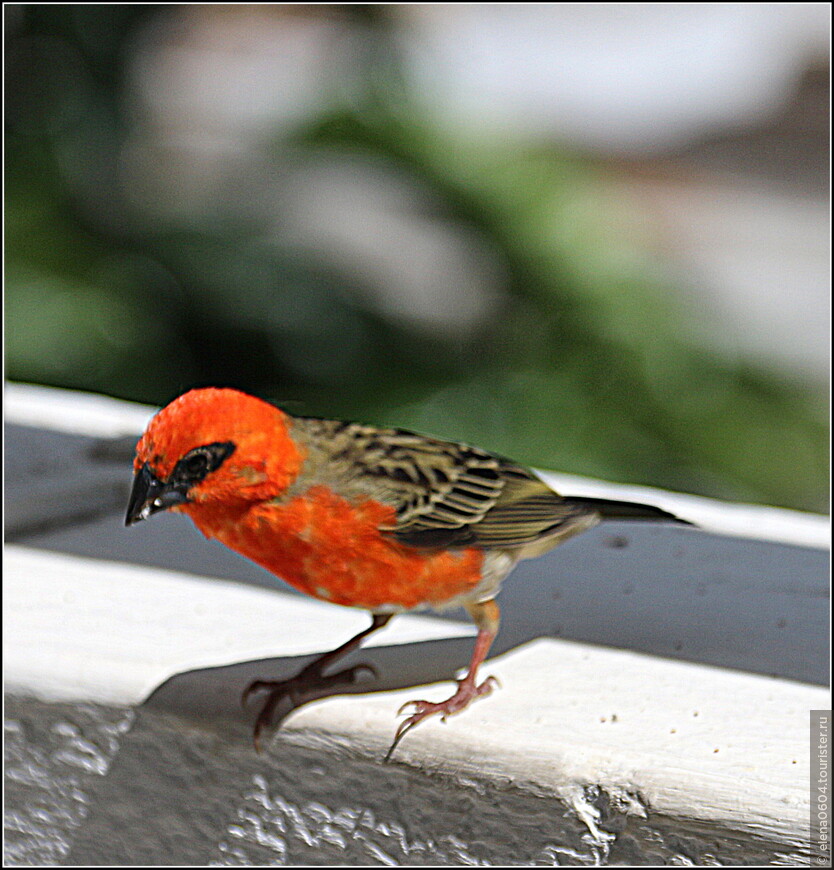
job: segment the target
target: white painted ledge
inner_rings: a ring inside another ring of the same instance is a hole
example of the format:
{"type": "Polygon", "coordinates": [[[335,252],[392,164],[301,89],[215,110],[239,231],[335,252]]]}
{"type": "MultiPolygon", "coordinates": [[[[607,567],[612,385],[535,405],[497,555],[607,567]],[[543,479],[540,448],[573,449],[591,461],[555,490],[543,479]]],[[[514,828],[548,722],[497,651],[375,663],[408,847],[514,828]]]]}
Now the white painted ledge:
{"type": "MultiPolygon", "coordinates": [[[[571,806],[581,809],[583,788],[599,784],[638,814],[644,806],[673,818],[696,819],[783,842],[789,864],[808,854],[808,710],[829,707],[828,690],[795,682],[566,641],[536,640],[488,662],[485,672],[497,675],[504,687],[445,724],[430,720],[410,734],[398,750],[398,757],[424,768],[454,769],[530,783],[558,794],[571,806]]],[[[9,544],[5,552],[4,615],[4,676],[7,691],[49,699],[136,705],[176,674],[255,659],[302,655],[327,650],[367,625],[367,614],[265,589],[168,571],[52,553],[9,544]]],[[[704,498],[543,472],[556,489],[573,494],[646,501],[672,511],[709,531],[828,550],[831,528],[828,518],[762,506],[728,504],[704,498]]],[[[416,697],[441,700],[451,691],[449,682],[422,689],[327,699],[296,712],[283,727],[284,740],[344,742],[380,759],[390,742],[399,705],[416,697]]],[[[95,437],[139,435],[155,409],[97,396],[18,384],[6,384],[6,422],[95,437]]],[[[368,646],[467,636],[470,626],[406,614],[369,640],[368,646]]]]}
{"type": "MultiPolygon", "coordinates": [[[[495,776],[553,791],[580,813],[588,784],[600,785],[630,812],[653,811],[674,818],[698,820],[782,842],[787,864],[806,860],[809,822],[808,711],[830,706],[827,688],[562,640],[540,639],[489,661],[484,672],[498,675],[503,687],[446,724],[430,720],[410,734],[396,756],[422,768],[470,772],[476,778],[495,776]]],[[[367,625],[367,614],[271,590],[174,572],[7,545],[5,552],[4,615],[4,675],[6,691],[53,700],[136,705],[174,675],[258,659],[309,654],[329,649],[367,625]]],[[[556,489],[574,494],[647,501],[672,511],[712,532],[828,550],[830,538],[829,518],[767,507],[729,504],[704,498],[543,472],[556,489]]],[[[283,727],[284,738],[306,743],[343,743],[380,759],[391,741],[399,705],[420,696],[440,700],[451,691],[447,682],[422,689],[327,699],[296,712],[283,727]]],[[[155,410],[99,396],[16,384],[6,384],[6,422],[95,437],[137,436],[155,410]]],[[[406,614],[369,640],[369,646],[468,636],[469,625],[406,614]]],[[[596,825],[593,808],[588,808],[589,831],[596,825]]]]}
{"type": "MultiPolygon", "coordinates": [[[[583,787],[595,783],[640,814],[644,806],[674,818],[697,819],[784,842],[786,853],[801,854],[809,831],[808,710],[829,705],[825,688],[565,641],[537,640],[488,662],[484,671],[498,676],[503,687],[446,723],[430,720],[407,736],[398,750],[398,758],[421,767],[534,784],[581,808],[583,787]]],[[[10,544],[6,549],[4,596],[4,676],[7,691],[54,700],[96,701],[113,704],[137,704],[175,673],[254,658],[311,653],[366,626],[365,614],[271,591],[166,571],[47,553],[10,544]]],[[[380,760],[392,738],[397,708],[412,698],[443,699],[452,687],[447,683],[404,691],[328,699],[294,713],[282,733],[303,743],[336,741],[380,760]]],[[[404,615],[368,641],[370,645],[458,636],[468,629],[428,617],[404,615]]]]}
{"type": "MultiPolygon", "coordinates": [[[[807,849],[809,826],[809,709],[827,709],[830,697],[824,688],[560,640],[542,638],[487,662],[484,673],[497,675],[503,687],[446,722],[430,719],[411,732],[397,748],[399,757],[419,766],[507,778],[550,790],[576,807],[583,787],[594,782],[635,809],[641,804],[673,818],[696,819],[785,842],[786,851],[807,849]]],[[[289,732],[325,735],[353,746],[363,745],[379,758],[387,751],[394,725],[393,715],[404,702],[418,698],[440,701],[451,693],[447,684],[370,696],[337,698],[298,711],[283,727],[289,732]]]]}
{"type": "MultiPolygon", "coordinates": [[[[4,678],[6,690],[51,701],[88,701],[116,705],[139,705],[160,685],[174,675],[196,669],[226,665],[248,660],[324,652],[369,626],[367,613],[271,590],[175,572],[46,552],[17,545],[6,545],[4,563],[4,678]]],[[[427,616],[404,615],[369,638],[366,647],[474,635],[473,627],[427,616]]]]}
{"type": "MultiPolygon", "coordinates": [[[[543,470],[542,477],[558,491],[572,495],[643,501],[671,511],[708,531],[722,534],[824,549],[830,547],[831,525],[828,517],[780,508],[733,503],[641,486],[612,483],[543,470]]],[[[104,437],[139,435],[157,409],[93,394],[32,385],[6,382],[5,387],[5,418],[7,422],[81,435],[104,437]]]]}
{"type": "Polygon", "coordinates": [[[158,408],[124,401],[101,395],[29,384],[6,382],[4,386],[4,422],[47,429],[72,434],[99,437],[115,437],[141,434],[158,408]]]}

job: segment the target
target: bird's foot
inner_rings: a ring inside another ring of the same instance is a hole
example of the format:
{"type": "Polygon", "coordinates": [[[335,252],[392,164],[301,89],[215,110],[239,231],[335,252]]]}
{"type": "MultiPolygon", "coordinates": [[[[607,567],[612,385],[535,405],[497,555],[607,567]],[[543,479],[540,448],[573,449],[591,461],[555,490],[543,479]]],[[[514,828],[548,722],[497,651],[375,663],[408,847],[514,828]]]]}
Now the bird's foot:
{"type": "Polygon", "coordinates": [[[337,694],[343,689],[356,683],[359,674],[364,671],[378,677],[376,669],[371,664],[359,664],[328,676],[323,675],[320,661],[314,661],[293,677],[283,680],[254,680],[242,693],[241,704],[246,706],[251,696],[257,692],[266,691],[268,695],[264,704],[259,713],[254,725],[253,740],[256,751],[260,752],[262,733],[273,724],[276,708],[284,701],[290,702],[275,724],[279,725],[291,712],[309,702],[337,694]]]}
{"type": "Polygon", "coordinates": [[[457,681],[458,688],[454,695],[445,701],[436,703],[424,700],[409,701],[400,708],[397,715],[402,715],[408,708],[413,706],[414,712],[399,725],[393,742],[384,760],[388,761],[404,736],[425,719],[439,713],[442,721],[446,721],[447,716],[458,713],[467,708],[472,701],[481,696],[491,694],[494,686],[500,684],[497,678],[493,676],[488,677],[478,686],[468,676],[461,680],[457,681]]]}

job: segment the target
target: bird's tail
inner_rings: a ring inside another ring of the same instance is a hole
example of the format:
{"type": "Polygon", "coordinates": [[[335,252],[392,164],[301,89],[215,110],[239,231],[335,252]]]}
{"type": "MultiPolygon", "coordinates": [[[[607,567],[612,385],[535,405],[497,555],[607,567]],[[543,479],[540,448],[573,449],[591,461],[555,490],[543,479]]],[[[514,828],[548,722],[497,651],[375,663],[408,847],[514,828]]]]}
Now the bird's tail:
{"type": "Polygon", "coordinates": [[[658,507],[638,503],[589,497],[565,497],[565,501],[569,504],[578,507],[586,508],[598,512],[603,518],[614,519],[652,521],[665,521],[688,525],[694,524],[658,507]]]}

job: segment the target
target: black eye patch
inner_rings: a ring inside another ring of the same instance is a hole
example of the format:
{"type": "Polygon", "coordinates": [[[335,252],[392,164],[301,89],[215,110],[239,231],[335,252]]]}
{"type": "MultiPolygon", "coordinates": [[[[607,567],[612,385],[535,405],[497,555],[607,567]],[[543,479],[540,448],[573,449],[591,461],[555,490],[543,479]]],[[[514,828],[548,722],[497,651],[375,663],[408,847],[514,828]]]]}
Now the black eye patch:
{"type": "Polygon", "coordinates": [[[236,445],[232,442],[217,442],[192,449],[178,462],[171,477],[171,483],[189,485],[200,482],[211,472],[217,469],[234,451],[236,445]]]}

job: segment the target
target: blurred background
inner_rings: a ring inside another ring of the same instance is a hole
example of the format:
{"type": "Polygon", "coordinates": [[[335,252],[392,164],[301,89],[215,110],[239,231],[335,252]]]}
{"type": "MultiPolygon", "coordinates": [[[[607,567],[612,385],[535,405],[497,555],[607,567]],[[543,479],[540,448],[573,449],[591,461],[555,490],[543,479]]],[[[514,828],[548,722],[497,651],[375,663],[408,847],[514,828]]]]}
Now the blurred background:
{"type": "Polygon", "coordinates": [[[476,5],[6,5],[6,54],[6,377],[162,405],[192,386],[231,385],[277,402],[291,412],[402,426],[475,443],[540,468],[815,511],[828,511],[830,266],[829,167],[830,8],[828,4],[476,5]]]}

